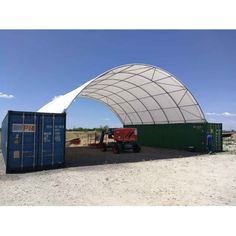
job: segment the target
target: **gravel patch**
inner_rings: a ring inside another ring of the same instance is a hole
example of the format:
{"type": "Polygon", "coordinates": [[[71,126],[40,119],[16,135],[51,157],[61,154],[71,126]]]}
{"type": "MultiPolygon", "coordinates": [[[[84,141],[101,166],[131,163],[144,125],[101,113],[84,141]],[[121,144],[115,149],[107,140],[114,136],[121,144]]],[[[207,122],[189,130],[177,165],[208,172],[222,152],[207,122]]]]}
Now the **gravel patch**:
{"type": "MultiPolygon", "coordinates": [[[[68,161],[69,168],[60,169],[20,174],[5,174],[5,167],[0,153],[0,205],[236,205],[236,154],[221,153],[212,155],[193,155],[193,153],[165,150],[144,148],[141,155],[144,161],[134,162],[132,153],[119,154],[128,162],[108,164],[92,165],[91,160],[88,166],[77,166],[85,161],[68,161]],[[181,155],[186,158],[180,158],[181,155]]],[[[114,158],[114,153],[106,153],[106,155],[114,158]]],[[[86,157],[86,151],[83,151],[84,155],[82,160],[86,157]]],[[[98,150],[94,150],[95,156],[98,150]]]]}

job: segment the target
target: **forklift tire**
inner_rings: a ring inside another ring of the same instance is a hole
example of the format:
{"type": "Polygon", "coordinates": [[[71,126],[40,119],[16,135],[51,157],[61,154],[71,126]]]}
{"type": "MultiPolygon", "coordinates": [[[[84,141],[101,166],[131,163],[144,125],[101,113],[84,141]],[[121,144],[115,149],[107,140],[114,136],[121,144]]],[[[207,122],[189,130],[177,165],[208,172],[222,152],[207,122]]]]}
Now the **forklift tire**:
{"type": "Polygon", "coordinates": [[[120,149],[118,144],[114,144],[113,148],[112,149],[114,154],[119,154],[120,153],[120,149]]]}
{"type": "Polygon", "coordinates": [[[139,153],[141,149],[139,145],[138,144],[134,144],[133,147],[133,152],[135,153],[139,153]]]}

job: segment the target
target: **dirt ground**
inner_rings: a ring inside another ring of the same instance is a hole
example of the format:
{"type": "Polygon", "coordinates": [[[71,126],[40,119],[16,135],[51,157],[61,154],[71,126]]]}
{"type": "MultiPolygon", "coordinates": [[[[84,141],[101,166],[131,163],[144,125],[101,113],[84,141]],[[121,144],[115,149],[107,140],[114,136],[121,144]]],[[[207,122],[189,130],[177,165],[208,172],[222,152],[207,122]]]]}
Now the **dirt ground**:
{"type": "Polygon", "coordinates": [[[233,154],[236,154],[236,132],[232,133],[231,137],[229,137],[223,138],[223,150],[224,150],[233,154]]]}
{"type": "Polygon", "coordinates": [[[127,153],[116,155],[110,152],[104,153],[94,149],[89,150],[85,148],[77,150],[67,150],[67,168],[30,173],[20,174],[5,174],[4,165],[2,156],[0,156],[0,205],[236,205],[236,155],[224,152],[212,155],[193,155],[194,153],[169,150],[152,148],[144,148],[140,154],[127,153]],[[68,159],[68,152],[72,155],[68,159]],[[96,160],[92,160],[96,155],[96,160]]]}
{"type": "MultiPolygon", "coordinates": [[[[88,144],[97,143],[99,142],[100,138],[101,132],[97,131],[67,131],[66,134],[66,141],[68,141],[72,139],[79,138],[80,138],[81,142],[79,146],[88,146],[88,144]]],[[[107,134],[104,139],[104,142],[108,141],[107,134]]],[[[68,144],[70,143],[66,142],[66,146],[68,146],[68,144]]],[[[74,146],[73,144],[69,146],[74,146]]]]}

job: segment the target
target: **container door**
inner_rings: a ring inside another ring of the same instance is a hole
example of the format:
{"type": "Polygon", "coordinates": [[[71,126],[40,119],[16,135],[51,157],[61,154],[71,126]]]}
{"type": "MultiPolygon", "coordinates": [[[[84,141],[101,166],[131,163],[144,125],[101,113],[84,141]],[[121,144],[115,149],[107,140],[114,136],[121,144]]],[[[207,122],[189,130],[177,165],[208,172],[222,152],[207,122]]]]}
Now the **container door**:
{"type": "Polygon", "coordinates": [[[53,163],[55,166],[62,165],[64,164],[65,146],[65,117],[63,116],[55,116],[54,123],[54,152],[53,163]]]}
{"type": "Polygon", "coordinates": [[[37,116],[32,113],[33,114],[27,114],[23,116],[23,124],[22,143],[22,153],[23,153],[21,162],[22,168],[27,169],[35,168],[36,162],[36,117],[37,116]]]}
{"type": "Polygon", "coordinates": [[[15,114],[9,113],[9,125],[8,129],[9,135],[9,144],[8,142],[9,154],[7,164],[7,169],[10,170],[21,169],[22,148],[22,142],[23,126],[22,128],[23,120],[23,115],[21,114],[15,114]]]}
{"type": "Polygon", "coordinates": [[[215,151],[222,151],[222,124],[214,124],[214,128],[215,140],[214,139],[215,147],[215,151]]]}
{"type": "Polygon", "coordinates": [[[41,168],[48,167],[52,166],[53,160],[53,140],[53,115],[40,114],[39,117],[39,122],[38,126],[39,132],[38,153],[38,167],[41,168]]]}
{"type": "Polygon", "coordinates": [[[220,151],[224,150],[222,148],[222,124],[220,123],[208,123],[208,127],[207,132],[210,133],[208,132],[212,133],[213,137],[213,145],[214,151],[220,151]]]}
{"type": "Polygon", "coordinates": [[[35,167],[36,161],[36,135],[35,131],[36,125],[36,116],[31,114],[19,113],[10,113],[9,117],[10,121],[9,126],[9,152],[8,165],[8,169],[14,170],[18,170],[31,169],[35,167]]]}

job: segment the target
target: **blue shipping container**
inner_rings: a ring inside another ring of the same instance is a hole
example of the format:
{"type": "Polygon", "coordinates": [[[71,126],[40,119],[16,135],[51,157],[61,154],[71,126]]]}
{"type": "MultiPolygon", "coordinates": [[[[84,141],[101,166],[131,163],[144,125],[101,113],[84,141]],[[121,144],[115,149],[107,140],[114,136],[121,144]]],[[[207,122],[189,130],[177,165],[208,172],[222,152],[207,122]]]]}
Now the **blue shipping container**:
{"type": "Polygon", "coordinates": [[[17,172],[21,172],[57,168],[63,166],[65,161],[65,141],[66,113],[59,114],[49,113],[23,112],[19,111],[9,111],[2,123],[2,151],[6,167],[6,173],[17,172]]]}

